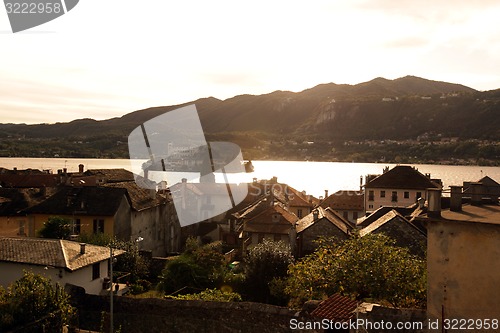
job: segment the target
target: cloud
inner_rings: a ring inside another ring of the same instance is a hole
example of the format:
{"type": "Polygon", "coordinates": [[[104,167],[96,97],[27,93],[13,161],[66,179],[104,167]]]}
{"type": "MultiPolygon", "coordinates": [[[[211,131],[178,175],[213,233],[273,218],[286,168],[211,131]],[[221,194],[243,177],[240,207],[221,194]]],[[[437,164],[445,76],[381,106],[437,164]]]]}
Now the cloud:
{"type": "Polygon", "coordinates": [[[423,47],[429,44],[429,40],[425,38],[417,36],[408,36],[410,37],[399,38],[390,40],[386,42],[381,46],[384,48],[418,48],[423,47]]]}

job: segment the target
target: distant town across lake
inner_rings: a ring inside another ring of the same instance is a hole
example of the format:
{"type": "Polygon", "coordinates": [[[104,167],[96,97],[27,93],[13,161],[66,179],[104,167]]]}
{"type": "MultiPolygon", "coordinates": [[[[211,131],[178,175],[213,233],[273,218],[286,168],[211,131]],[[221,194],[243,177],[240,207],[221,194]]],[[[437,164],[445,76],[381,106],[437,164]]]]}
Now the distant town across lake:
{"type": "MultiPolygon", "coordinates": [[[[253,178],[262,179],[269,179],[275,175],[280,183],[286,183],[300,191],[304,191],[317,197],[324,196],[327,189],[330,194],[340,190],[358,190],[361,184],[360,177],[363,177],[362,183],[364,184],[364,177],[368,174],[381,174],[385,166],[392,167],[396,164],[375,163],[312,162],[297,161],[252,161],[255,171],[240,178],[242,182],[250,182],[253,178]]],[[[132,169],[130,159],[93,159],[37,158],[0,158],[0,167],[9,168],[51,170],[54,174],[59,169],[66,168],[68,172],[77,172],[79,164],[83,164],[85,169],[100,169],[117,168],[132,169]]],[[[430,173],[432,178],[440,178],[445,188],[451,185],[462,185],[462,181],[476,181],[485,176],[500,180],[500,167],[472,166],[433,165],[425,164],[415,164],[414,166],[422,173],[430,173]]]]}

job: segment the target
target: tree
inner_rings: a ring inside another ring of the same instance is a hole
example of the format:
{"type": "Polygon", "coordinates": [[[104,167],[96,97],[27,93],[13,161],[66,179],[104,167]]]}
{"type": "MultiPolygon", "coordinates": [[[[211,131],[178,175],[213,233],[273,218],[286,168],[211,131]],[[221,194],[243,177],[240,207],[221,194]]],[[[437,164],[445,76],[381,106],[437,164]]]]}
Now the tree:
{"type": "Polygon", "coordinates": [[[372,234],[361,237],[355,234],[350,239],[336,245],[324,241],[316,251],[290,267],[286,291],[298,304],[308,299],[318,299],[336,292],[354,297],[360,300],[368,298],[380,301],[384,300],[397,307],[414,306],[425,306],[426,294],[426,264],[424,260],[411,254],[408,249],[395,246],[395,241],[382,234],[372,234]]]}
{"type": "Polygon", "coordinates": [[[44,225],[39,232],[39,236],[43,238],[62,239],[69,239],[71,234],[71,221],[67,219],[60,217],[49,217],[47,221],[44,225]]]}
{"type": "Polygon", "coordinates": [[[201,245],[193,238],[188,238],[185,251],[176,258],[168,262],[160,277],[159,289],[166,293],[172,293],[181,290],[182,288],[195,289],[215,288],[224,283],[228,274],[228,270],[225,264],[224,257],[221,251],[223,245],[219,242],[210,243],[205,245],[201,245]]]}
{"type": "Polygon", "coordinates": [[[272,298],[270,285],[274,279],[276,281],[271,285],[279,285],[276,280],[286,276],[289,265],[293,263],[294,259],[291,253],[289,246],[282,241],[277,242],[264,239],[263,242],[251,248],[248,254],[245,258],[245,269],[247,293],[252,300],[262,302],[268,302],[276,303],[278,300],[272,298]]]}
{"type": "Polygon", "coordinates": [[[95,234],[83,234],[79,235],[78,240],[80,242],[96,245],[115,248],[123,250],[126,252],[116,258],[116,262],[113,267],[116,272],[125,272],[130,273],[130,282],[134,283],[141,279],[147,278],[149,273],[149,266],[148,262],[144,257],[140,255],[138,248],[137,243],[133,241],[124,241],[118,240],[112,236],[102,233],[97,233],[95,234]]]}
{"type": "Polygon", "coordinates": [[[23,277],[15,282],[6,290],[0,288],[0,331],[8,331],[17,327],[23,326],[23,332],[39,332],[42,325],[46,332],[60,332],[63,325],[69,324],[75,313],[75,309],[69,305],[69,297],[58,284],[54,287],[49,279],[33,273],[25,271],[23,277]]]}

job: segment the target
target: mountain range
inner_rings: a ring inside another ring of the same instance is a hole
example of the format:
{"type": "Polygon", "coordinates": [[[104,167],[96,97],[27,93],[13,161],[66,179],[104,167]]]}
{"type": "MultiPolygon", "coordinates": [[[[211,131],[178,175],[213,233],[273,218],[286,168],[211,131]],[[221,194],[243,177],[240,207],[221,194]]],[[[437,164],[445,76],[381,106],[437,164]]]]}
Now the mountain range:
{"type": "Polygon", "coordinates": [[[406,140],[429,134],[467,139],[500,140],[500,89],[483,92],[458,84],[429,80],[413,76],[406,76],[393,80],[380,78],[354,85],[327,83],[300,92],[278,91],[261,95],[240,95],[224,100],[208,97],[179,105],[154,107],[129,113],[121,117],[98,121],[91,119],[80,119],[65,123],[29,125],[23,124],[0,124],[0,137],[22,137],[28,139],[61,139],[88,142],[109,140],[126,142],[126,138],[131,131],[142,123],[158,115],[185,105],[195,104],[204,130],[208,138],[217,139],[237,138],[240,144],[242,136],[255,139],[248,142],[248,146],[256,145],[261,140],[327,140],[339,142],[349,140],[406,140]]]}

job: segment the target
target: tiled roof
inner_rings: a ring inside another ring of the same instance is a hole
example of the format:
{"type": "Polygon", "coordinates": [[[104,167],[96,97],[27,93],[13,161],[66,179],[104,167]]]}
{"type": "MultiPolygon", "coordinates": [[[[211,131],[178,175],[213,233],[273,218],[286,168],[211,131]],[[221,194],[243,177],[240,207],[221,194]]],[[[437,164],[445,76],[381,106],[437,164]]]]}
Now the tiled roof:
{"type": "Polygon", "coordinates": [[[280,203],[276,203],[272,206],[269,206],[263,211],[258,214],[244,223],[243,231],[247,232],[251,232],[271,234],[288,234],[292,226],[298,219],[294,214],[288,211],[280,203]],[[278,214],[281,216],[279,222],[273,221],[273,215],[278,214]]]}
{"type": "MultiPolygon", "coordinates": [[[[105,260],[110,258],[109,248],[105,247],[88,244],[85,247],[85,254],[80,254],[80,243],[71,241],[39,238],[22,238],[0,237],[0,261],[27,264],[56,267],[74,271],[86,266],[105,260]]],[[[115,256],[123,254],[124,250],[113,250],[115,256]]]]}
{"type": "Polygon", "coordinates": [[[321,207],[316,207],[318,208],[314,209],[318,211],[318,217],[315,221],[314,216],[314,211],[310,213],[301,219],[297,223],[297,234],[302,232],[320,220],[325,219],[334,225],[343,232],[347,234],[351,228],[349,222],[348,222],[336,213],[329,208],[325,209],[321,207]]]}
{"type": "Polygon", "coordinates": [[[314,317],[318,318],[322,318],[330,320],[337,322],[344,322],[354,318],[355,316],[355,311],[357,308],[357,301],[341,295],[339,294],[335,294],[323,301],[319,305],[311,314],[314,317]]]}
{"type": "Polygon", "coordinates": [[[49,196],[53,194],[57,191],[57,188],[51,187],[44,188],[45,196],[40,189],[26,188],[0,188],[0,216],[11,216],[19,214],[24,210],[41,202],[49,196]]]}
{"type": "Polygon", "coordinates": [[[2,186],[13,187],[27,188],[32,187],[50,187],[57,186],[60,182],[60,175],[55,174],[39,173],[6,173],[4,174],[0,174],[0,183],[2,186]]]}
{"type": "Polygon", "coordinates": [[[139,211],[153,207],[157,206],[166,200],[163,196],[157,193],[153,199],[150,190],[139,187],[135,182],[118,182],[116,183],[109,183],[103,184],[103,187],[110,188],[125,189],[127,192],[133,209],[139,211]]]}
{"type": "Polygon", "coordinates": [[[121,188],[101,187],[97,186],[95,187],[65,187],[49,198],[37,205],[27,209],[26,213],[53,214],[69,215],[74,214],[94,216],[98,215],[103,216],[113,216],[117,211],[123,199],[127,192],[126,189],[121,188]]]}
{"type": "Polygon", "coordinates": [[[342,190],[334,193],[329,196],[320,203],[321,207],[325,208],[329,207],[335,210],[347,210],[362,211],[364,208],[364,193],[361,191],[342,190]]]}
{"type": "Polygon", "coordinates": [[[390,211],[386,213],[361,230],[359,231],[360,236],[365,236],[365,235],[370,233],[379,228],[386,223],[387,223],[395,219],[399,220],[398,221],[397,223],[409,223],[403,216],[396,211],[394,210],[390,210],[390,211]]]}
{"type": "Polygon", "coordinates": [[[395,210],[391,210],[381,217],[366,227],[359,231],[359,235],[362,237],[374,233],[382,233],[391,238],[395,241],[396,246],[408,248],[413,254],[417,254],[421,256],[425,255],[424,249],[425,245],[426,237],[425,233],[395,210]]]}
{"type": "Polygon", "coordinates": [[[418,205],[414,205],[407,207],[400,207],[384,206],[380,207],[367,216],[358,220],[357,226],[363,228],[369,225],[387,213],[393,210],[397,211],[400,214],[404,216],[411,216],[415,211],[418,207],[418,205]]]}
{"type": "Polygon", "coordinates": [[[381,175],[380,175],[368,182],[365,186],[365,188],[383,188],[406,189],[417,189],[440,188],[440,186],[411,166],[405,166],[399,165],[381,175]]]}
{"type": "Polygon", "coordinates": [[[130,181],[134,181],[134,177],[133,173],[125,169],[121,168],[117,168],[115,169],[90,169],[84,172],[84,175],[91,176],[95,176],[99,179],[101,179],[108,183],[130,181]]]}
{"type": "Polygon", "coordinates": [[[240,211],[234,214],[235,218],[242,218],[249,219],[261,213],[269,207],[270,207],[270,201],[268,197],[264,197],[259,199],[259,200],[244,208],[240,211]]]}
{"type": "Polygon", "coordinates": [[[309,202],[308,199],[309,197],[301,192],[290,186],[286,184],[277,183],[273,185],[274,194],[284,203],[287,202],[289,206],[294,207],[314,207],[313,203],[309,202]]]}

